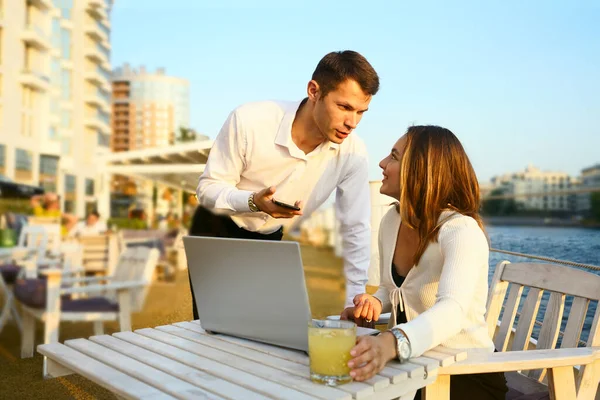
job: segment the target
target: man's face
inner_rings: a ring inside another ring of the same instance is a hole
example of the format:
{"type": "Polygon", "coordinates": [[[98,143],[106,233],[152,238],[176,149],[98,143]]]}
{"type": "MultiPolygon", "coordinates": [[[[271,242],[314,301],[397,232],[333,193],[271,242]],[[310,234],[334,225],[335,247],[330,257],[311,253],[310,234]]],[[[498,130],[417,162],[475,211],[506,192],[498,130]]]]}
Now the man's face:
{"type": "Polygon", "coordinates": [[[96,224],[98,222],[98,218],[96,215],[92,214],[91,214],[87,217],[86,222],[88,226],[92,226],[96,224]]]}
{"type": "Polygon", "coordinates": [[[356,81],[348,79],[338,85],[336,89],[327,93],[323,98],[318,91],[315,97],[315,104],[313,114],[314,119],[317,126],[325,138],[334,143],[340,144],[356,127],[367,110],[372,97],[364,92],[356,81]]]}

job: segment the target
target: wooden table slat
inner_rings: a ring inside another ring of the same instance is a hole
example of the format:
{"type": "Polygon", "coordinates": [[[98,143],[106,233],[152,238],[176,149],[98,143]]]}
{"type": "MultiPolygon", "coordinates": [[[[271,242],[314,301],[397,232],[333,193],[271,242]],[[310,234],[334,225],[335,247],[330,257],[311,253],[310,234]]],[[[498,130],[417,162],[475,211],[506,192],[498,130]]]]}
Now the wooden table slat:
{"type": "Polygon", "coordinates": [[[387,364],[388,367],[391,368],[407,372],[409,379],[422,378],[425,374],[425,368],[421,365],[413,364],[409,362],[404,364],[398,362],[392,361],[387,364]]]}
{"type": "Polygon", "coordinates": [[[171,399],[175,398],[155,388],[90,357],[60,343],[39,345],[37,349],[39,353],[96,383],[101,386],[127,399],[137,399],[139,398],[160,400],[165,399],[171,399]]]}
{"type": "MultiPolygon", "coordinates": [[[[258,377],[269,380],[296,390],[305,394],[325,399],[342,399],[349,400],[351,396],[338,388],[334,388],[320,385],[316,385],[309,380],[308,376],[304,377],[300,377],[294,374],[266,365],[256,360],[251,360],[193,341],[181,336],[174,335],[164,330],[152,329],[142,329],[135,332],[137,333],[179,348],[186,351],[211,359],[225,365],[228,365],[250,373],[258,377]]],[[[172,327],[177,331],[186,332],[193,336],[194,333],[177,327],[172,327]]]]}
{"type": "MultiPolygon", "coordinates": [[[[303,351],[287,349],[277,346],[272,346],[264,343],[253,341],[248,339],[240,338],[219,334],[209,334],[201,327],[199,319],[186,324],[177,323],[172,325],[183,327],[186,329],[192,330],[202,334],[207,335],[226,342],[232,343],[281,358],[304,365],[310,365],[308,356],[303,351]]],[[[374,387],[372,388],[376,391],[380,390],[389,386],[390,382],[388,375],[380,374],[364,382],[374,387]]]]}
{"type": "Polygon", "coordinates": [[[248,399],[263,399],[264,395],[234,384],[228,381],[220,379],[208,373],[191,367],[146,349],[131,344],[116,337],[107,335],[90,337],[90,341],[111,349],[134,359],[182,380],[218,395],[232,400],[241,398],[248,399]]]}
{"type": "Polygon", "coordinates": [[[408,361],[412,364],[415,364],[423,366],[427,375],[434,374],[436,374],[439,368],[439,361],[437,360],[421,356],[421,357],[412,358],[408,361]]]}
{"type": "Polygon", "coordinates": [[[403,364],[396,361],[389,362],[379,374],[364,382],[353,382],[335,387],[316,384],[310,381],[309,357],[303,352],[227,335],[206,333],[198,320],[128,332],[118,332],[111,336],[103,335],[66,341],[64,345],[56,343],[39,346],[38,351],[49,359],[51,376],[62,376],[73,372],[78,373],[124,398],[168,399],[172,398],[243,399],[256,400],[261,398],[303,400],[321,399],[326,400],[367,400],[390,399],[411,400],[416,390],[434,382],[440,367],[446,367],[468,358],[465,351],[438,346],[403,364]]]}
{"type": "Polygon", "coordinates": [[[301,364],[309,365],[309,360],[304,352],[292,350],[276,346],[272,346],[267,344],[246,339],[240,338],[219,334],[209,334],[203,329],[197,320],[189,322],[179,323],[172,324],[187,329],[224,341],[272,355],[301,364]]]}
{"type": "MultiPolygon", "coordinates": [[[[434,348],[430,351],[436,351],[434,352],[442,353],[454,356],[454,360],[457,362],[467,359],[467,353],[465,350],[453,349],[441,346],[439,346],[434,348]]],[[[423,356],[427,356],[427,351],[423,356]]]]}
{"type": "Polygon", "coordinates": [[[379,374],[386,377],[390,380],[392,384],[396,384],[408,379],[408,372],[406,371],[401,370],[388,367],[387,367],[382,370],[379,374]]]}
{"type": "Polygon", "coordinates": [[[423,354],[423,356],[432,359],[437,360],[439,364],[438,365],[442,367],[445,367],[453,364],[456,362],[455,355],[451,355],[440,352],[436,350],[431,350],[423,354]]]}
{"type": "MultiPolygon", "coordinates": [[[[191,323],[182,323],[177,326],[170,325],[155,328],[205,345],[220,350],[261,363],[304,378],[308,378],[309,374],[309,366],[295,363],[251,349],[238,346],[234,344],[222,341],[208,335],[204,335],[194,331],[182,328],[191,323]]],[[[357,382],[353,382],[338,386],[339,389],[349,393],[356,399],[361,399],[371,395],[374,391],[373,387],[365,383],[357,382]]]]}
{"type": "Polygon", "coordinates": [[[146,383],[175,397],[181,399],[192,399],[196,398],[213,399],[224,399],[221,397],[213,394],[147,365],[98,344],[85,339],[74,339],[65,341],[65,345],[116,369],[146,383]]]}
{"type": "Polygon", "coordinates": [[[187,347],[192,343],[180,338],[172,337],[168,334],[150,329],[146,329],[145,335],[136,333],[128,332],[115,333],[113,336],[171,359],[199,370],[208,371],[213,375],[262,394],[267,397],[275,398],[306,399],[310,396],[275,382],[258,377],[242,369],[238,369],[207,357],[205,353],[193,351],[187,347]]]}
{"type": "MultiPolygon", "coordinates": [[[[202,328],[199,319],[188,323],[176,323],[172,325],[181,327],[227,342],[258,351],[300,364],[305,365],[310,365],[308,356],[303,351],[287,349],[277,346],[273,346],[263,343],[254,341],[247,339],[234,337],[221,334],[209,334],[202,328]]],[[[364,382],[374,387],[372,388],[377,391],[387,387],[390,383],[390,378],[386,375],[381,374],[364,382]]]]}

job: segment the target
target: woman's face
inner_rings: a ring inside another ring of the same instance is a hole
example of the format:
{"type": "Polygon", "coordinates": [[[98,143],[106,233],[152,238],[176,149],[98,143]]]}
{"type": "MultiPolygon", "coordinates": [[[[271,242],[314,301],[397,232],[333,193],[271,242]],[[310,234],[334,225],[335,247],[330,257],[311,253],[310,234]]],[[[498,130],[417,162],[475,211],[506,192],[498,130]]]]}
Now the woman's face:
{"type": "Polygon", "coordinates": [[[384,194],[399,200],[400,196],[400,177],[401,161],[406,147],[407,139],[405,134],[394,145],[389,155],[382,160],[379,165],[382,170],[383,178],[380,193],[384,194]]]}

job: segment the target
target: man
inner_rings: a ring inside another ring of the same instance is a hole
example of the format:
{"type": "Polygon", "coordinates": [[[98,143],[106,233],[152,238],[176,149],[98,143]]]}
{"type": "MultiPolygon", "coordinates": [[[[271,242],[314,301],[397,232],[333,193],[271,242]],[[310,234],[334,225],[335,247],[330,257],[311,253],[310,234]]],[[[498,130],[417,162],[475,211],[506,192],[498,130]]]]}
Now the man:
{"type": "MultiPolygon", "coordinates": [[[[198,205],[190,229],[190,235],[268,240],[282,240],[284,223],[295,227],[327,200],[332,192],[336,189],[336,211],[341,224],[344,264],[346,279],[346,307],[351,306],[354,296],[364,292],[370,255],[370,202],[368,180],[367,152],[363,142],[353,132],[368,108],[372,97],[379,90],[379,78],[374,69],[362,55],[354,51],[330,52],[318,64],[307,86],[307,98],[297,102],[278,102],[270,101],[251,103],[240,106],[230,114],[215,141],[197,188],[198,205]],[[299,210],[276,204],[276,201],[296,206],[299,210]]],[[[193,297],[194,318],[198,319],[195,301],[193,297]]]]}
{"type": "Polygon", "coordinates": [[[85,221],[81,221],[77,223],[69,233],[68,236],[73,237],[92,236],[101,234],[106,233],[107,229],[106,223],[100,221],[100,216],[98,212],[93,210],[87,214],[85,221]]]}

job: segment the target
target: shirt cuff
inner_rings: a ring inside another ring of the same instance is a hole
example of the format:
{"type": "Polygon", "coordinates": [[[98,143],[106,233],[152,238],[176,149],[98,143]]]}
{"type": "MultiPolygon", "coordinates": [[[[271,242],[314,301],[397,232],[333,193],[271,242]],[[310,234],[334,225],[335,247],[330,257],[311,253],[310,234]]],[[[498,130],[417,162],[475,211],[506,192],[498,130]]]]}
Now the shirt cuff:
{"type": "Polygon", "coordinates": [[[366,293],[365,286],[347,283],[346,292],[346,302],[344,308],[353,307],[354,305],[353,300],[356,295],[362,294],[366,293]]]}
{"type": "Polygon", "coordinates": [[[230,194],[229,203],[234,207],[234,212],[238,212],[240,213],[245,212],[249,212],[251,211],[248,204],[248,200],[250,196],[253,192],[244,190],[236,190],[230,194]]]}

